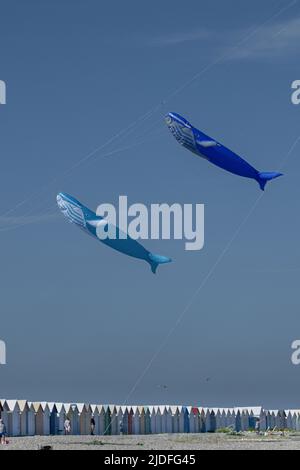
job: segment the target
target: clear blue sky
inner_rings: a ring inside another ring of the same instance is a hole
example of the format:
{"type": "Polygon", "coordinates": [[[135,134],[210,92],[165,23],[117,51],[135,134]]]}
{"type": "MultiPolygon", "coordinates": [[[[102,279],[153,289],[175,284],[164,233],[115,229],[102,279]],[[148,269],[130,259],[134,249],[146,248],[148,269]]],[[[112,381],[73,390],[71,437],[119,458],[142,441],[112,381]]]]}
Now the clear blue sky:
{"type": "MultiPolygon", "coordinates": [[[[300,133],[300,108],[290,104],[290,83],[299,78],[300,3],[291,6],[287,0],[241,1],[235,0],[145,1],[47,0],[0,0],[0,78],[7,83],[7,106],[0,106],[1,270],[1,337],[8,345],[8,365],[0,368],[1,396],[42,400],[122,403],[258,196],[258,184],[223,172],[177,146],[162,120],[166,111],[178,111],[206,133],[243,155],[261,171],[276,171],[300,133]],[[82,234],[61,217],[47,217],[54,212],[57,191],[69,192],[93,209],[102,202],[116,202],[119,195],[127,194],[130,202],[167,202],[204,203],[206,207],[206,246],[201,252],[186,252],[182,241],[161,241],[145,243],[148,249],[174,258],[174,264],[161,267],[155,277],[146,264],[122,256],[82,234]],[[152,117],[134,128],[129,136],[113,141],[106,151],[123,148],[147,138],[144,144],[101,159],[104,150],[63,176],[68,169],[150,109],[161,104],[152,117]],[[6,232],[13,221],[25,221],[34,222],[6,232]],[[25,199],[24,204],[9,213],[9,220],[2,215],[25,199]],[[203,71],[190,85],[177,89],[203,71]]],[[[267,407],[299,407],[300,368],[291,365],[291,342],[300,337],[299,306],[299,207],[300,145],[291,153],[284,168],[285,177],[268,184],[267,191],[216,270],[192,304],[179,325],[132,394],[129,403],[172,403],[222,406],[263,404],[267,407]]]]}

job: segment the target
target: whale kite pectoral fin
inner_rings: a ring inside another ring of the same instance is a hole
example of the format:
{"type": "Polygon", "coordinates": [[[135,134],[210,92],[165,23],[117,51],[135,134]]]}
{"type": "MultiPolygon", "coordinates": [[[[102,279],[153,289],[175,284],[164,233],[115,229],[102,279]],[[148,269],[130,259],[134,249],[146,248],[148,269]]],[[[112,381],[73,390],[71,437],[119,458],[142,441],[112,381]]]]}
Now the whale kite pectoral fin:
{"type": "Polygon", "coordinates": [[[257,181],[261,189],[262,190],[264,191],[265,186],[267,182],[274,179],[279,177],[283,175],[282,173],[274,172],[261,172],[258,174],[257,181]]]}
{"type": "Polygon", "coordinates": [[[202,140],[204,141],[197,141],[197,143],[201,146],[205,148],[214,147],[218,145],[217,142],[210,140],[211,141],[207,140],[206,141],[202,140]]]}
{"type": "Polygon", "coordinates": [[[96,219],[94,220],[87,220],[87,224],[91,226],[96,228],[101,225],[102,226],[104,226],[108,224],[108,222],[104,219],[96,219]]]}
{"type": "Polygon", "coordinates": [[[155,274],[158,266],[160,265],[158,264],[164,264],[172,262],[172,261],[170,258],[163,256],[150,253],[149,254],[149,261],[151,268],[152,272],[155,274]]]}

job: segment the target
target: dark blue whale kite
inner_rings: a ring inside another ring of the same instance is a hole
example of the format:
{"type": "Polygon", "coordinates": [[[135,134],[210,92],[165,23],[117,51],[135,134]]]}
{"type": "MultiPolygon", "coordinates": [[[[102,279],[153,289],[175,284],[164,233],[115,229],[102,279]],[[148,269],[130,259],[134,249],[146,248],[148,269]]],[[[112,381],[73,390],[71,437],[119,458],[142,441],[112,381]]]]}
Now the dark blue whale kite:
{"type": "Polygon", "coordinates": [[[79,201],[65,193],[59,193],[57,196],[57,203],[64,216],[72,223],[73,223],[83,230],[88,234],[101,241],[108,246],[126,255],[146,261],[150,266],[153,273],[156,273],[156,270],[159,264],[163,264],[171,262],[172,260],[164,256],[154,254],[148,251],[139,243],[131,238],[117,227],[113,227],[114,238],[110,238],[108,237],[103,239],[98,236],[97,228],[101,225],[105,231],[109,229],[109,225],[105,218],[98,216],[92,211],[80,203],[79,201]]]}
{"type": "Polygon", "coordinates": [[[267,182],[282,175],[282,173],[274,172],[260,172],[253,167],[242,158],[218,142],[191,125],[187,120],[178,114],[171,112],[165,118],[166,123],[172,133],[178,142],[194,153],[206,159],[210,162],[217,166],[234,174],[256,180],[263,191],[267,182]]]}

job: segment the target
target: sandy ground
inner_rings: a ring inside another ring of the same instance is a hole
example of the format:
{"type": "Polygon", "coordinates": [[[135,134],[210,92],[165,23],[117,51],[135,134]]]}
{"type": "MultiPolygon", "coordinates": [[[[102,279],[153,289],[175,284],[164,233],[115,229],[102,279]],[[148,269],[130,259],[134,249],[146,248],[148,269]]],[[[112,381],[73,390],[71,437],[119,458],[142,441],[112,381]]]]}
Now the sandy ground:
{"type": "Polygon", "coordinates": [[[258,436],[253,433],[248,433],[241,435],[213,434],[170,434],[139,436],[71,436],[65,437],[63,436],[10,438],[10,444],[5,446],[0,446],[0,450],[37,450],[44,445],[50,445],[55,450],[126,450],[128,451],[137,449],[142,450],[238,450],[300,450],[300,433],[291,433],[284,436],[275,435],[273,436],[258,436]]]}

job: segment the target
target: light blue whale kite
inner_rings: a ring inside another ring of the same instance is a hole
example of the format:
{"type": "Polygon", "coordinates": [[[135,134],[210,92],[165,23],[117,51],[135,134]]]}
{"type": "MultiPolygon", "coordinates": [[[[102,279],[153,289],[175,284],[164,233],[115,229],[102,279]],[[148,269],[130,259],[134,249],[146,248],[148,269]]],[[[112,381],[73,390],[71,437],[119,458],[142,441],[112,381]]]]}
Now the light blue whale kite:
{"type": "Polygon", "coordinates": [[[144,260],[149,264],[153,273],[156,273],[158,265],[168,263],[172,261],[170,258],[163,256],[154,254],[148,251],[139,243],[131,238],[117,227],[113,227],[116,236],[113,238],[107,238],[103,239],[98,237],[97,230],[98,224],[102,225],[104,230],[109,230],[109,225],[105,218],[98,216],[92,211],[83,205],[77,200],[68,194],[62,193],[57,194],[57,204],[64,216],[72,223],[73,223],[90,235],[104,243],[106,245],[120,252],[132,257],[144,260]],[[122,237],[119,236],[122,232],[122,237]]]}
{"type": "Polygon", "coordinates": [[[191,125],[185,118],[176,113],[170,112],[165,118],[166,123],[171,132],[179,143],[197,155],[203,157],[213,164],[231,173],[257,181],[263,191],[267,182],[282,175],[282,173],[274,172],[260,172],[253,167],[242,158],[218,142],[191,125]]]}

